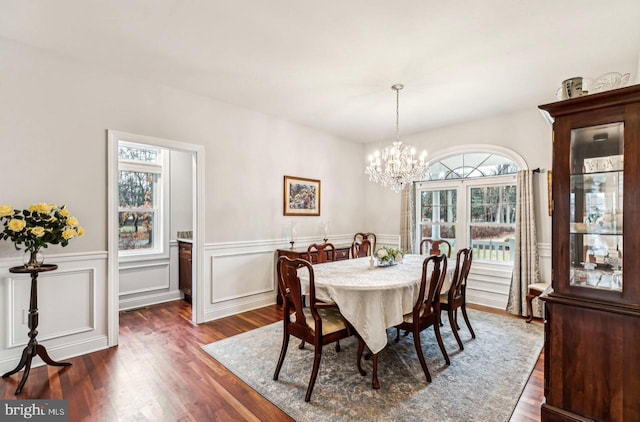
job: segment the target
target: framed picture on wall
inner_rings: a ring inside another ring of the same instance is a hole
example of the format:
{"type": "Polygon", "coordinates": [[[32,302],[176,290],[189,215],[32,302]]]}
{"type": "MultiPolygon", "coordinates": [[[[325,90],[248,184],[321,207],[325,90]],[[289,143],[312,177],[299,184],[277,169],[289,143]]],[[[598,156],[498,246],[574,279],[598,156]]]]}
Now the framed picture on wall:
{"type": "Polygon", "coordinates": [[[320,180],[289,176],[284,175],[284,216],[319,216],[321,207],[321,184],[320,180]]]}

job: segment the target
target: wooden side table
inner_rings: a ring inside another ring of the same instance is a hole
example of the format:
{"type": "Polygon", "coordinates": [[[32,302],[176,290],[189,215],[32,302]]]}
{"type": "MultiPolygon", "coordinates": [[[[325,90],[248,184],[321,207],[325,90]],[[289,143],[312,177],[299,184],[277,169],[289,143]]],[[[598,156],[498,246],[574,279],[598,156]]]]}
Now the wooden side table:
{"type": "Polygon", "coordinates": [[[30,306],[29,309],[28,326],[30,330],[28,334],[30,339],[27,345],[24,349],[18,365],[15,369],[4,374],[1,378],[6,378],[18,372],[24,367],[24,373],[15,393],[17,395],[21,393],[30,372],[33,357],[38,356],[47,364],[53,366],[61,366],[65,367],[73,365],[70,363],[57,362],[50,358],[44,346],[38,343],[36,338],[38,333],[36,329],[38,325],[37,286],[37,280],[39,272],[46,272],[56,270],[59,266],[52,264],[46,264],[36,268],[28,268],[24,266],[13,267],[8,270],[12,273],[29,273],[31,277],[30,306]]]}

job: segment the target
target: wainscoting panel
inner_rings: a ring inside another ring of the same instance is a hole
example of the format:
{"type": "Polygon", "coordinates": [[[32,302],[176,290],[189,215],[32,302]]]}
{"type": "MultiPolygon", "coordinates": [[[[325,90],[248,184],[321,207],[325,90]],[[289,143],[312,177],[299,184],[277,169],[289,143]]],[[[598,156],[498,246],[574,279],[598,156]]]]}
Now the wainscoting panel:
{"type": "MultiPolygon", "coordinates": [[[[506,309],[511,282],[512,268],[507,266],[499,266],[486,264],[477,261],[472,264],[472,268],[469,277],[469,283],[467,289],[467,300],[471,303],[502,309],[506,309]]],[[[538,248],[541,282],[551,281],[551,244],[547,243],[539,243],[538,248]]]]}
{"type": "Polygon", "coordinates": [[[503,265],[495,265],[474,261],[469,275],[467,289],[467,298],[468,302],[495,308],[504,309],[507,303],[512,273],[512,267],[503,265]]]}
{"type": "MultiPolygon", "coordinates": [[[[46,254],[47,262],[58,264],[57,270],[40,274],[38,278],[38,306],[39,312],[38,341],[44,345],[52,358],[59,361],[107,348],[108,344],[107,331],[107,313],[106,252],[63,254],[46,254]]],[[[4,373],[14,368],[18,362],[28,338],[28,328],[26,314],[29,308],[30,286],[30,275],[10,273],[8,268],[22,264],[21,259],[8,258],[0,260],[0,372],[4,373]]],[[[32,366],[42,365],[42,361],[36,357],[32,366]]]]}
{"type": "Polygon", "coordinates": [[[274,271],[274,250],[265,250],[261,251],[211,256],[212,289],[211,304],[232,300],[264,293],[273,293],[275,289],[274,271]],[[225,280],[217,284],[216,280],[225,280]]]}
{"type": "Polygon", "coordinates": [[[204,272],[204,284],[205,304],[204,315],[206,321],[213,320],[273,304],[276,300],[275,267],[276,249],[288,247],[286,239],[221,243],[205,245],[204,256],[205,267],[204,272]]]}
{"type": "Polygon", "coordinates": [[[178,247],[177,242],[171,241],[169,259],[130,261],[120,263],[119,279],[120,284],[119,299],[119,310],[128,310],[179,299],[183,296],[178,287],[178,247]]]}
{"type": "MultiPolygon", "coordinates": [[[[219,243],[205,245],[204,258],[206,265],[204,269],[205,291],[206,302],[204,314],[207,321],[270,305],[276,303],[277,285],[275,274],[276,250],[289,247],[287,239],[276,239],[273,240],[219,243]]],[[[399,247],[399,235],[378,235],[378,247],[385,245],[399,247]]],[[[336,245],[349,244],[353,241],[353,234],[330,235],[328,241],[336,245]]],[[[317,237],[296,238],[296,245],[307,245],[322,241],[317,237]]]]}
{"type": "MultiPolygon", "coordinates": [[[[96,317],[95,312],[96,305],[95,286],[95,267],[85,269],[63,270],[41,273],[38,278],[38,297],[43,299],[38,302],[39,311],[38,340],[44,341],[95,330],[96,317]],[[59,291],[67,292],[62,302],[57,302],[45,299],[56,296],[59,291]]],[[[10,305],[8,347],[24,347],[28,342],[28,317],[30,290],[30,274],[14,274],[15,278],[9,278],[10,305]]]]}
{"type": "MultiPolygon", "coordinates": [[[[275,303],[277,289],[275,275],[276,249],[290,247],[285,239],[275,240],[205,244],[205,267],[204,272],[206,305],[205,306],[205,320],[209,321],[275,303]]],[[[506,307],[511,279],[512,268],[508,266],[498,266],[478,262],[474,262],[470,276],[467,292],[469,302],[501,309],[506,307]]],[[[379,235],[377,241],[378,247],[385,246],[399,247],[399,235],[379,235]]],[[[335,244],[344,244],[352,242],[352,235],[331,235],[329,241],[335,244]]],[[[305,245],[320,241],[314,237],[296,239],[296,244],[305,245]]],[[[543,252],[540,260],[546,259],[543,252]]]]}
{"type": "Polygon", "coordinates": [[[120,296],[149,292],[165,289],[169,289],[170,285],[170,267],[169,262],[156,262],[150,263],[129,264],[128,267],[120,266],[120,296]]]}
{"type": "Polygon", "coordinates": [[[543,282],[551,282],[551,271],[552,267],[551,256],[551,243],[539,243],[538,248],[540,268],[541,280],[543,282]]]}

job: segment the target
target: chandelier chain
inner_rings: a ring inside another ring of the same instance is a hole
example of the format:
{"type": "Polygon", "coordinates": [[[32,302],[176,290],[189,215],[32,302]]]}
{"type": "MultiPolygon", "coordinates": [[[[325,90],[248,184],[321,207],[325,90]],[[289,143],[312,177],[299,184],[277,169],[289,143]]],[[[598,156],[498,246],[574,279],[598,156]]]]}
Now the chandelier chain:
{"type": "Polygon", "coordinates": [[[399,141],[399,92],[401,88],[395,88],[396,92],[396,141],[399,141]]]}

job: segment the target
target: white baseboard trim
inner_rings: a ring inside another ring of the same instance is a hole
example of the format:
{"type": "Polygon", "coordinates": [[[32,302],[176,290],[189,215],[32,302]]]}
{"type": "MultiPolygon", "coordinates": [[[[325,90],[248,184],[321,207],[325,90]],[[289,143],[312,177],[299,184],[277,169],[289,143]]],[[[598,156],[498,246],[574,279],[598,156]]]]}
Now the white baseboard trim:
{"type": "Polygon", "coordinates": [[[139,308],[181,299],[183,297],[181,291],[177,290],[174,291],[152,294],[131,298],[120,299],[119,304],[119,311],[122,311],[139,308]]]}
{"type": "Polygon", "coordinates": [[[276,303],[276,298],[275,294],[269,294],[267,295],[262,295],[255,297],[248,297],[249,300],[237,301],[223,302],[205,312],[205,321],[207,322],[249,311],[272,305],[276,303]]]}
{"type": "MultiPolygon", "coordinates": [[[[54,361],[63,362],[68,359],[106,349],[108,348],[108,339],[106,335],[103,335],[58,346],[49,346],[46,341],[42,343],[46,348],[48,353],[54,361]]],[[[22,353],[22,349],[16,349],[13,355],[0,361],[0,372],[4,373],[14,369],[19,362],[22,353]]],[[[39,357],[35,357],[32,362],[32,368],[45,365],[39,357]]],[[[22,376],[22,372],[18,372],[15,376],[22,376]]]]}

